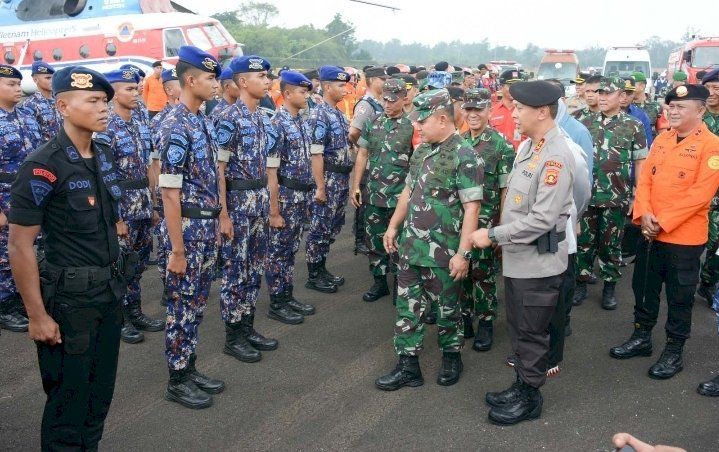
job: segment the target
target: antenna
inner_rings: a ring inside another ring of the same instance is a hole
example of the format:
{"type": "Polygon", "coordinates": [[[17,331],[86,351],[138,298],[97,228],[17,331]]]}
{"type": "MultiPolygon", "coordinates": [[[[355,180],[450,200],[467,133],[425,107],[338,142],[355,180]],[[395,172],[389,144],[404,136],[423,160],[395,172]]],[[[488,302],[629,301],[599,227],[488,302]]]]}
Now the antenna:
{"type": "Polygon", "coordinates": [[[349,0],[349,1],[368,5],[373,6],[389,9],[393,11],[399,11],[400,9],[396,7],[381,4],[362,0],[349,0]]]}

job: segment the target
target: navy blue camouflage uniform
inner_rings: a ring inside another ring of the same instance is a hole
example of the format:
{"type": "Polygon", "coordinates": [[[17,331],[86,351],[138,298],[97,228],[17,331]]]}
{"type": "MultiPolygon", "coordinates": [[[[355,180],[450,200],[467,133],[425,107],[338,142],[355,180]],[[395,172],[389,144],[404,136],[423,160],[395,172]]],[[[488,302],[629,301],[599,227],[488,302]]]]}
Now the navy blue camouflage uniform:
{"type": "Polygon", "coordinates": [[[28,111],[36,120],[40,128],[42,140],[43,143],[48,141],[58,135],[63,123],[62,118],[56,108],[54,98],[47,98],[37,91],[26,99],[22,106],[22,108],[28,111]]]}

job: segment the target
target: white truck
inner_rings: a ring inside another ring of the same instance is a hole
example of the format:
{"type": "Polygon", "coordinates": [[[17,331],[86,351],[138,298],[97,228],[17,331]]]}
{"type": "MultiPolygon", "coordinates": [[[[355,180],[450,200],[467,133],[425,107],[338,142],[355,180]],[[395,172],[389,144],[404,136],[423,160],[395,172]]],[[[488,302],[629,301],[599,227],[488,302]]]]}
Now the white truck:
{"type": "Polygon", "coordinates": [[[615,46],[608,49],[604,60],[603,71],[603,76],[610,76],[629,77],[634,72],[640,72],[644,73],[648,81],[651,80],[651,64],[649,52],[644,46],[639,45],[635,46],[615,46]]]}

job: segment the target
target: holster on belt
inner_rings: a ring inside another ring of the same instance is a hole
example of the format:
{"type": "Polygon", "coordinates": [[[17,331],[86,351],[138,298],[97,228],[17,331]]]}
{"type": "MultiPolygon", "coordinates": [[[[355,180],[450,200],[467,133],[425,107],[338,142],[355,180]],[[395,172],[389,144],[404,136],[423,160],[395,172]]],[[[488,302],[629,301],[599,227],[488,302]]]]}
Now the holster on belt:
{"type": "Polygon", "coordinates": [[[558,243],[566,239],[566,234],[564,231],[558,232],[555,225],[552,229],[538,238],[535,243],[539,254],[552,253],[556,253],[558,250],[558,243]]]}

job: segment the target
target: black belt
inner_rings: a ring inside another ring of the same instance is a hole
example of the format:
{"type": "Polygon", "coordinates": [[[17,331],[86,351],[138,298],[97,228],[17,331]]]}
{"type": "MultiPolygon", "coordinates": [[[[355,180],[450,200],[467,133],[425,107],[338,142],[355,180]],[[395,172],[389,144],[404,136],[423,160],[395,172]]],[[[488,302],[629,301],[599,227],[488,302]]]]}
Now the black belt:
{"type": "Polygon", "coordinates": [[[214,219],[218,217],[222,207],[210,208],[202,208],[187,206],[182,205],[181,208],[181,216],[185,218],[196,219],[214,219]]]}
{"type": "Polygon", "coordinates": [[[8,173],[0,173],[0,183],[8,183],[10,184],[14,182],[16,178],[16,174],[8,173]]]}
{"type": "Polygon", "coordinates": [[[146,176],[145,178],[134,180],[124,180],[119,182],[120,187],[126,190],[142,189],[149,188],[149,180],[146,176]]]}
{"type": "Polygon", "coordinates": [[[45,261],[44,265],[52,272],[57,274],[66,281],[81,277],[86,279],[91,283],[102,283],[115,278],[121,273],[120,262],[117,261],[105,267],[88,266],[84,267],[60,267],[45,261]]]}
{"type": "Polygon", "coordinates": [[[348,174],[352,172],[353,166],[346,166],[329,163],[325,163],[324,167],[325,171],[343,174],[348,174]]]}
{"type": "Polygon", "coordinates": [[[304,183],[297,180],[288,178],[278,175],[278,180],[279,184],[287,188],[300,191],[311,191],[315,187],[313,183],[304,183]]]}
{"type": "Polygon", "coordinates": [[[260,189],[266,187],[268,180],[266,176],[260,179],[238,180],[234,180],[230,179],[226,180],[226,190],[243,190],[260,189]]]}

